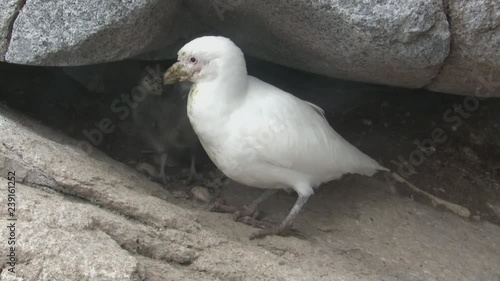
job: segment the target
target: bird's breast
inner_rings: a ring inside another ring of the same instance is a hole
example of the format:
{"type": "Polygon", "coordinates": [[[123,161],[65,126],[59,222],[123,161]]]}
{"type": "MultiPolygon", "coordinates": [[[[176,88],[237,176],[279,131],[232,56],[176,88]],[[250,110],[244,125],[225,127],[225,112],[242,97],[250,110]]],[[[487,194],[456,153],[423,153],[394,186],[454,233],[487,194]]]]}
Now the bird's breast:
{"type": "Polygon", "coordinates": [[[193,129],[199,139],[207,145],[211,146],[215,146],[219,145],[220,140],[225,134],[225,125],[223,121],[225,118],[219,114],[216,108],[218,106],[216,101],[212,99],[207,99],[205,95],[200,94],[200,89],[194,85],[193,86],[188,97],[187,108],[187,114],[193,129]]]}
{"type": "Polygon", "coordinates": [[[193,85],[190,90],[189,95],[188,93],[187,109],[187,113],[189,118],[191,119],[191,115],[193,114],[193,108],[195,101],[196,93],[197,95],[196,85],[193,85]]]}

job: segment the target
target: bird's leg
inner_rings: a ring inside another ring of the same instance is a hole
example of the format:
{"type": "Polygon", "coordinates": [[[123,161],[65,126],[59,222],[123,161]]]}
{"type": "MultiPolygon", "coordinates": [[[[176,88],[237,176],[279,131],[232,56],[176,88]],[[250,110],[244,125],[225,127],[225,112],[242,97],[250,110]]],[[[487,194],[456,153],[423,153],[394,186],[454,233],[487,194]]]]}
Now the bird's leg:
{"type": "Polygon", "coordinates": [[[195,165],[196,156],[195,153],[192,153],[191,155],[191,159],[190,172],[189,176],[187,180],[187,185],[191,184],[194,178],[196,178],[197,174],[196,168],[195,165]]]}
{"type": "Polygon", "coordinates": [[[258,238],[262,238],[269,235],[275,235],[283,232],[287,230],[291,227],[294,220],[310,196],[311,195],[303,195],[299,194],[296,202],[292,209],[288,215],[280,225],[267,227],[263,230],[252,234],[250,237],[251,240],[258,238]]]}
{"type": "Polygon", "coordinates": [[[168,184],[169,183],[166,177],[165,172],[165,168],[168,158],[168,154],[166,153],[163,153],[161,154],[160,177],[164,184],[168,184]]]}
{"type": "Polygon", "coordinates": [[[258,206],[264,201],[273,195],[277,192],[277,189],[268,189],[263,193],[249,205],[248,206],[244,206],[242,210],[235,212],[235,220],[239,221],[238,220],[243,217],[251,216],[255,218],[257,215],[256,211],[257,211],[258,206]]]}

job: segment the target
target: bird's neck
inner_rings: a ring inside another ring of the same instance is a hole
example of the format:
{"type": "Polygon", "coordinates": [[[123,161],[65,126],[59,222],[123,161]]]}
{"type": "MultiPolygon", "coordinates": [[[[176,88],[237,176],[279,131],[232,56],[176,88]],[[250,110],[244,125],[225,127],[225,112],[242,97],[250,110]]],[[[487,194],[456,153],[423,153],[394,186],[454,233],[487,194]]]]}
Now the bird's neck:
{"type": "Polygon", "coordinates": [[[246,96],[248,87],[248,77],[245,65],[243,60],[243,64],[221,65],[222,72],[221,70],[216,78],[208,81],[203,81],[196,83],[195,87],[205,92],[210,93],[210,97],[206,95],[204,98],[213,100],[218,103],[220,110],[226,110],[236,109],[244,100],[246,96]]]}
{"type": "Polygon", "coordinates": [[[224,85],[221,89],[221,98],[229,102],[233,101],[235,102],[244,98],[247,92],[248,86],[248,76],[246,71],[242,72],[229,72],[224,75],[222,75],[216,79],[218,85],[224,85]]]}
{"type": "Polygon", "coordinates": [[[246,94],[248,86],[248,78],[245,60],[242,56],[235,56],[230,60],[224,61],[221,65],[220,69],[219,74],[216,80],[219,85],[224,85],[225,93],[223,93],[228,96],[223,97],[228,100],[237,100],[242,98],[246,94]]]}

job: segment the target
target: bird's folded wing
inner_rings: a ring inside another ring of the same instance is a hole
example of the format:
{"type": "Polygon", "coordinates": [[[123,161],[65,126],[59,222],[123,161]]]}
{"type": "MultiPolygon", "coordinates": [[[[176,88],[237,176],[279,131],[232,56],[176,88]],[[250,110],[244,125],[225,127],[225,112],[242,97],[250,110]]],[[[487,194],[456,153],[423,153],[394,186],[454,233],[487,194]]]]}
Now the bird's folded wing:
{"type": "Polygon", "coordinates": [[[256,79],[249,82],[256,84],[250,86],[246,109],[241,118],[247,118],[244,134],[252,139],[251,144],[255,158],[260,161],[308,174],[328,177],[328,174],[352,172],[358,167],[379,165],[346,141],[330,127],[323,115],[321,108],[297,98],[271,85],[256,79]]]}

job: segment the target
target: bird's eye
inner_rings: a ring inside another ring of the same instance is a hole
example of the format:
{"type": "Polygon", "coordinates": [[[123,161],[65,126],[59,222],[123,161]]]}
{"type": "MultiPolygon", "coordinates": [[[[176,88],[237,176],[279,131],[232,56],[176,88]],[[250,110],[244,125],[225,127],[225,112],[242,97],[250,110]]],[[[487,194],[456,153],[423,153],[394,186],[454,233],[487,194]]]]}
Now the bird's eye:
{"type": "Polygon", "coordinates": [[[189,59],[191,63],[196,63],[197,61],[198,60],[194,57],[190,57],[190,59],[189,59]]]}

